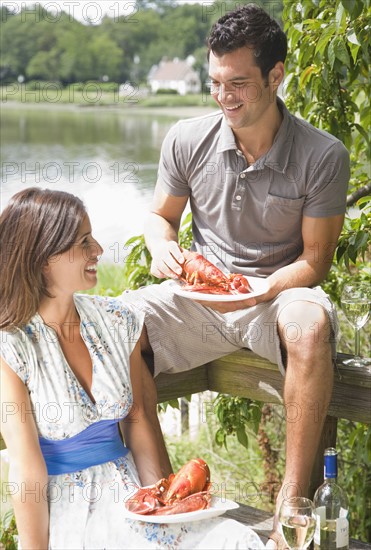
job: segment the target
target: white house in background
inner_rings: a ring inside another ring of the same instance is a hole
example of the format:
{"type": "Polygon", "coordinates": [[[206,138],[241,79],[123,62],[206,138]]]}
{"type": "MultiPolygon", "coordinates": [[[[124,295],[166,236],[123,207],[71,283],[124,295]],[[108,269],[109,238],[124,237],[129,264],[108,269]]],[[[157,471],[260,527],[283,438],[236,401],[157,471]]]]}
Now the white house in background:
{"type": "Polygon", "coordinates": [[[171,61],[164,59],[158,65],[154,65],[151,69],[148,76],[148,84],[152,93],[157,93],[159,89],[176,90],[180,95],[184,95],[188,93],[197,93],[201,92],[201,82],[199,74],[192,68],[195,61],[194,56],[189,56],[186,60],[182,60],[175,58],[171,61]]]}

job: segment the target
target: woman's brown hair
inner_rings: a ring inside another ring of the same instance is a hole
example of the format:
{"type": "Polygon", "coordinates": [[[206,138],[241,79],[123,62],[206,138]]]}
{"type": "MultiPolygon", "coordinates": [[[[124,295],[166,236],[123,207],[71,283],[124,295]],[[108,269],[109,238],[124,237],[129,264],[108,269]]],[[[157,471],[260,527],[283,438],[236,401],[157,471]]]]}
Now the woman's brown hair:
{"type": "Polygon", "coordinates": [[[70,249],[76,240],[79,228],[86,214],[86,210],[81,200],[74,195],[64,192],[32,187],[15,194],[10,200],[0,217],[0,329],[7,329],[20,327],[28,322],[36,313],[43,295],[50,296],[47,290],[43,270],[49,258],[70,249]]]}

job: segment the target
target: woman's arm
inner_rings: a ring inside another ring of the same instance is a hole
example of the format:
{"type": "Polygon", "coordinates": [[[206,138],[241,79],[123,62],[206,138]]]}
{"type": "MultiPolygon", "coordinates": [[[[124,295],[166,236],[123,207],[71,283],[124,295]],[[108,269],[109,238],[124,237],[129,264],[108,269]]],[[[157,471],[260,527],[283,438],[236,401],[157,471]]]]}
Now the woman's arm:
{"type": "Polygon", "coordinates": [[[129,414],[122,422],[123,432],[126,446],[131,450],[139,475],[142,486],[153,484],[163,477],[160,465],[160,458],[156,442],[155,434],[147,417],[145,412],[143,400],[145,399],[142,388],[142,376],[141,372],[143,368],[147,368],[141,356],[140,344],[138,342],[131,355],[130,360],[130,372],[133,395],[133,405],[129,414]]]}
{"type": "Polygon", "coordinates": [[[48,503],[46,498],[48,478],[46,466],[40,448],[36,426],[31,410],[31,405],[27,389],[21,380],[0,357],[1,389],[0,393],[1,409],[1,432],[6,443],[9,455],[9,473],[8,480],[11,485],[12,498],[18,531],[22,548],[29,550],[44,550],[48,548],[49,532],[49,520],[48,503]]]}

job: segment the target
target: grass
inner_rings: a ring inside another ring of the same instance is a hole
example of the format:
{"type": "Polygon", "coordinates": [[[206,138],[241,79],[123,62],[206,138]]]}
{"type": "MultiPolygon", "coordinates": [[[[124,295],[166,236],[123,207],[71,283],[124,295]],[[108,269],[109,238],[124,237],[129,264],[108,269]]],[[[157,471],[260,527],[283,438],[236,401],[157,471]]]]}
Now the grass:
{"type": "Polygon", "coordinates": [[[169,94],[157,95],[150,96],[141,100],[138,106],[145,107],[178,107],[182,106],[187,107],[216,107],[215,103],[208,94],[191,94],[184,96],[169,94]]]}
{"type": "Polygon", "coordinates": [[[215,104],[208,94],[190,94],[183,96],[176,94],[167,94],[149,95],[147,96],[140,91],[134,90],[131,94],[125,95],[121,95],[117,92],[105,90],[99,86],[99,83],[87,84],[80,89],[72,86],[64,88],[57,83],[50,83],[40,82],[40,85],[33,86],[33,89],[29,89],[24,85],[16,83],[0,87],[0,103],[17,102],[29,104],[41,103],[70,105],[78,105],[83,107],[106,106],[113,106],[123,108],[153,108],[186,107],[215,107],[215,104]]]}
{"type": "Polygon", "coordinates": [[[117,296],[123,292],[128,286],[126,277],[123,266],[115,264],[101,263],[98,268],[98,284],[92,290],[88,291],[89,294],[100,295],[117,296]]]}

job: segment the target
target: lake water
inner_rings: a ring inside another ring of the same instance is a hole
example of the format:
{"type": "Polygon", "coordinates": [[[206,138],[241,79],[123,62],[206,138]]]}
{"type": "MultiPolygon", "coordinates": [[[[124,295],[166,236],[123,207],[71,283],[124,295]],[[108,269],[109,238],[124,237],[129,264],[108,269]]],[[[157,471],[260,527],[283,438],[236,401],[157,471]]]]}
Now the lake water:
{"type": "Polygon", "coordinates": [[[168,129],[180,118],[198,113],[178,109],[172,115],[168,110],[157,112],[95,108],[59,108],[55,106],[19,106],[7,104],[2,110],[1,151],[1,210],[12,195],[25,187],[36,186],[68,191],[82,198],[87,207],[92,223],[94,234],[105,250],[103,260],[121,263],[126,255],[124,245],[128,238],[142,233],[144,220],[150,205],[156,178],[161,144],[168,129]]]}

